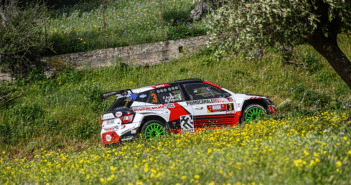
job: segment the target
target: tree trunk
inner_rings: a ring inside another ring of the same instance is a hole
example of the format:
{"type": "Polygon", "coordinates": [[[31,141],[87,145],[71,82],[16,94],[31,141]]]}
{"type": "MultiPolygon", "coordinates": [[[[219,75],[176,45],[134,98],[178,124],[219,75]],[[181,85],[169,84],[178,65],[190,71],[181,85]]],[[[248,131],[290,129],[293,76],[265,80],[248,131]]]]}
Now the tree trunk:
{"type": "Polygon", "coordinates": [[[314,49],[318,51],[329,63],[349,87],[351,90],[351,63],[350,61],[341,50],[338,46],[336,37],[332,39],[326,37],[322,32],[317,30],[308,40],[308,43],[314,47],[314,49]]]}

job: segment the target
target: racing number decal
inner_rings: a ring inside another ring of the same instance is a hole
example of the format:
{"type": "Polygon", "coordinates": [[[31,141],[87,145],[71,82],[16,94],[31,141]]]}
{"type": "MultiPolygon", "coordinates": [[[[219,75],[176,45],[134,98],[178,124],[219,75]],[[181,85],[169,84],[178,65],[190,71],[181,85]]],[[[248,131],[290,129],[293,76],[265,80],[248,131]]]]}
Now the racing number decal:
{"type": "Polygon", "coordinates": [[[227,104],[227,110],[229,111],[233,110],[233,104],[227,104]]]}
{"type": "Polygon", "coordinates": [[[181,130],[183,132],[194,132],[194,123],[192,117],[193,116],[187,115],[183,116],[180,116],[181,130]]]}
{"type": "Polygon", "coordinates": [[[152,99],[153,97],[152,101],[153,103],[157,103],[158,101],[155,93],[151,93],[152,99]]]}

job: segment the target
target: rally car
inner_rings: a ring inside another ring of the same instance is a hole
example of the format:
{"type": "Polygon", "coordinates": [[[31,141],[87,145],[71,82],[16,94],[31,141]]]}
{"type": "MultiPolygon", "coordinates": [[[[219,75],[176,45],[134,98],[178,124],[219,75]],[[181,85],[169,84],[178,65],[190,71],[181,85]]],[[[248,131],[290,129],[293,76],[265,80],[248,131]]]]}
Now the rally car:
{"type": "Polygon", "coordinates": [[[274,105],[267,97],[256,95],[237,94],[210,82],[199,79],[186,79],[173,82],[149,86],[131,90],[131,89],[110,92],[102,94],[100,98],[105,99],[110,96],[116,95],[117,97],[113,103],[101,117],[102,121],[102,129],[101,133],[102,143],[106,144],[117,143],[124,140],[131,140],[136,137],[141,133],[147,139],[162,135],[166,132],[174,133],[195,132],[200,129],[234,126],[245,121],[250,121],[266,114],[273,114],[277,111],[274,105]]]}

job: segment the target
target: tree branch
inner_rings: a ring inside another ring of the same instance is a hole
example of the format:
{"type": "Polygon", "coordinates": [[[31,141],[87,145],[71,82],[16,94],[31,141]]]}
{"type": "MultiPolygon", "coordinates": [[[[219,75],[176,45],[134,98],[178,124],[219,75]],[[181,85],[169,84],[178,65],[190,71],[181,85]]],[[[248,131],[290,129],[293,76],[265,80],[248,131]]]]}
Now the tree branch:
{"type": "Polygon", "coordinates": [[[2,96],[1,95],[0,100],[5,98],[11,94],[12,94],[12,92],[4,96],[2,96]]]}
{"type": "MultiPolygon", "coordinates": [[[[24,91],[22,91],[22,93],[12,98],[1,104],[0,103],[0,107],[5,104],[17,98],[18,98],[24,94],[24,91]]],[[[7,95],[6,94],[6,96],[7,96],[7,95]]]]}
{"type": "Polygon", "coordinates": [[[2,23],[3,27],[6,27],[7,23],[7,19],[5,15],[2,10],[2,7],[0,7],[0,16],[2,20],[2,23]]]}
{"type": "Polygon", "coordinates": [[[283,61],[283,63],[290,63],[299,65],[303,65],[304,69],[306,69],[306,64],[308,63],[300,63],[293,61],[283,61]]]}

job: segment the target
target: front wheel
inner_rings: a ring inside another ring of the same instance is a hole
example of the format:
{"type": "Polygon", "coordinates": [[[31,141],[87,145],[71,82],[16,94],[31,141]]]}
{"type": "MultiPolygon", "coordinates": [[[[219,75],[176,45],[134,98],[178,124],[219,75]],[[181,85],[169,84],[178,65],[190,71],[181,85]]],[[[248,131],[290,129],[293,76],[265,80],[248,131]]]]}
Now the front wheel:
{"type": "Polygon", "coordinates": [[[265,114],[266,116],[267,112],[265,108],[260,105],[256,104],[252,104],[248,106],[244,109],[241,119],[241,122],[245,122],[244,121],[248,122],[257,119],[261,119],[265,114]]]}
{"type": "Polygon", "coordinates": [[[152,139],[152,138],[160,136],[165,135],[165,128],[163,123],[157,120],[149,120],[151,121],[147,121],[143,126],[141,131],[144,135],[145,139],[152,139]]]}

